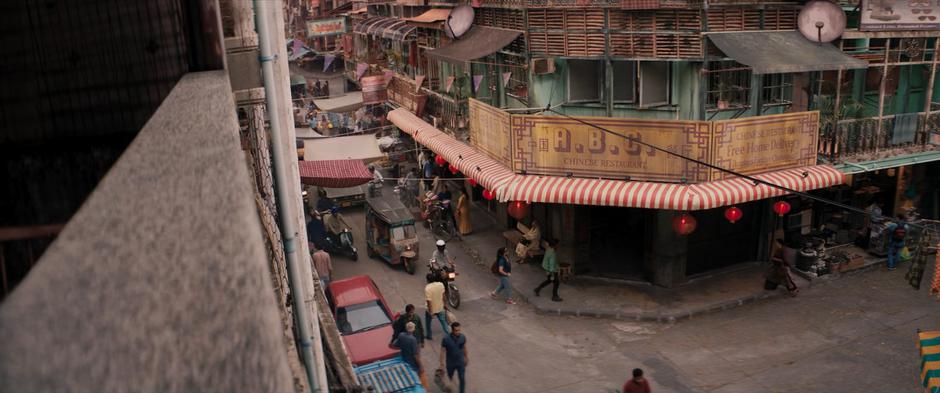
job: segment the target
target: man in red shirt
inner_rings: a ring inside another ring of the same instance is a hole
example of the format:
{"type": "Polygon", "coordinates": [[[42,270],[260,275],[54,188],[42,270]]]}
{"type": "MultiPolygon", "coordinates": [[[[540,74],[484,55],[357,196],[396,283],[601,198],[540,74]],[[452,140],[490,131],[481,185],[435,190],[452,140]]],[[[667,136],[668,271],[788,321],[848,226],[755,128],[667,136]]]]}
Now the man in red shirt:
{"type": "Polygon", "coordinates": [[[632,371],[633,378],[627,381],[623,386],[622,393],[651,393],[648,381],[643,377],[643,370],[637,368],[632,371]]]}

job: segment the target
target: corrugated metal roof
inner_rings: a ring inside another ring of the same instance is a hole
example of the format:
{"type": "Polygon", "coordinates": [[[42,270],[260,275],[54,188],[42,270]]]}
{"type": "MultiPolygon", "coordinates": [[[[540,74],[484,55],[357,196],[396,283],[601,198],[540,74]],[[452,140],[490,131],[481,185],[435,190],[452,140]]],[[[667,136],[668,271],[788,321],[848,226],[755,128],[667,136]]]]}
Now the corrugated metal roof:
{"type": "Polygon", "coordinates": [[[755,74],[793,73],[802,72],[847,69],[866,69],[868,65],[866,61],[853,58],[832,45],[827,43],[820,44],[809,41],[798,31],[752,31],[750,32],[722,33],[708,34],[709,38],[724,54],[738,62],[750,66],[755,74]]]}

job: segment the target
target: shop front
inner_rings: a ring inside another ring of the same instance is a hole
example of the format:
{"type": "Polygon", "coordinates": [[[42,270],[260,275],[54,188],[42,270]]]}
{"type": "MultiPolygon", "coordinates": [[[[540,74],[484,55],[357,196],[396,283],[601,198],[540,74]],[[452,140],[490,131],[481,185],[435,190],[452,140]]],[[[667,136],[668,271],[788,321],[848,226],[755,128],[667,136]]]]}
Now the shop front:
{"type": "MultiPolygon", "coordinates": [[[[769,238],[774,229],[769,199],[787,194],[769,183],[800,191],[830,187],[844,182],[844,175],[830,166],[815,165],[817,114],[811,112],[724,121],[659,121],[613,118],[574,119],[548,116],[512,115],[474,100],[470,101],[470,145],[458,141],[405,110],[390,111],[388,120],[442,157],[498,201],[531,204],[531,215],[522,221],[539,220],[544,235],[560,238],[559,257],[572,263],[574,273],[649,281],[664,286],[678,285],[690,277],[739,263],[767,259],[769,238]],[[758,179],[757,183],[725,174],[701,164],[706,163],[743,172],[758,179]],[[691,162],[640,144],[639,140],[701,161],[691,162]],[[677,220],[691,220],[698,227],[691,231],[677,230],[677,220]],[[602,132],[577,120],[598,124],[612,132],[602,132]],[[726,216],[728,207],[735,207],[734,224],[726,216]]],[[[515,223],[507,218],[508,229],[515,223]]]]}

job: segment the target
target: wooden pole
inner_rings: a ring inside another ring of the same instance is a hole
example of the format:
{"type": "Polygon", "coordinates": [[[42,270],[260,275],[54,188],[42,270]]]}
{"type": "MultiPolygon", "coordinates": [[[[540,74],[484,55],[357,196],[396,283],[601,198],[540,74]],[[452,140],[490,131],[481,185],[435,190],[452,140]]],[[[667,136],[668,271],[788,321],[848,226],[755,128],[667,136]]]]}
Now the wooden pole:
{"type": "Polygon", "coordinates": [[[921,137],[921,141],[926,145],[928,136],[927,125],[930,113],[936,74],[938,49],[940,51],[940,37],[936,37],[930,68],[930,74],[927,88],[925,92],[924,121],[924,125],[920,131],[921,137]]]}
{"type": "MultiPolygon", "coordinates": [[[[838,151],[839,131],[839,122],[841,113],[840,109],[841,101],[841,90],[844,71],[841,67],[837,72],[836,90],[833,109],[835,122],[832,124],[832,128],[830,131],[830,139],[824,143],[829,145],[825,147],[823,153],[827,155],[830,160],[834,158],[838,151]]],[[[844,49],[844,40],[840,40],[839,47],[841,53],[844,49]]]]}
{"type": "Polygon", "coordinates": [[[874,150],[876,154],[880,149],[880,145],[883,125],[884,103],[886,84],[888,77],[888,65],[890,54],[891,44],[891,40],[887,38],[885,46],[885,54],[883,59],[882,72],[879,90],[879,98],[878,103],[879,103],[877,127],[875,131],[874,150]]]}

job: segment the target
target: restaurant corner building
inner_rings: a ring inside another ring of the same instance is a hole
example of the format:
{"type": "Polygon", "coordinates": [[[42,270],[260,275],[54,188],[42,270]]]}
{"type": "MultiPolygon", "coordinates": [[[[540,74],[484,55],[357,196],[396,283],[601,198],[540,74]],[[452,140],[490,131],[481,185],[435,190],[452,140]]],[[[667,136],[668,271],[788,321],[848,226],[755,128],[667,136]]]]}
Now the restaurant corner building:
{"type": "Polygon", "coordinates": [[[935,218],[940,175],[938,141],[940,89],[935,86],[940,27],[904,20],[876,24],[864,4],[843,3],[849,26],[837,41],[819,44],[808,40],[795,30],[800,2],[710,2],[663,0],[566,2],[526,0],[499,0],[476,3],[474,25],[461,39],[449,39],[442,29],[453,3],[410,1],[368,3],[350,14],[355,53],[345,64],[351,80],[369,64],[365,76],[386,75],[389,102],[398,108],[387,114],[390,121],[478,183],[473,196],[512,229],[516,222],[506,214],[507,202],[531,202],[531,217],[541,222],[543,235],[560,238],[559,259],[572,264],[575,274],[646,281],[665,287],[677,286],[697,276],[747,262],[766,261],[773,236],[796,236],[831,225],[841,241],[852,241],[862,220],[822,205],[630,142],[630,137],[706,163],[862,208],[881,200],[886,216],[913,207],[935,218]],[[698,228],[683,237],[674,230],[674,220],[683,213],[694,217],[698,228]],[[787,200],[793,209],[781,218],[770,207],[778,200],[787,200]],[[741,219],[732,224],[723,215],[730,205],[743,211],[741,219]],[[492,202],[480,197],[483,188],[496,193],[492,202]],[[609,134],[584,122],[608,129],[609,134]]]}

